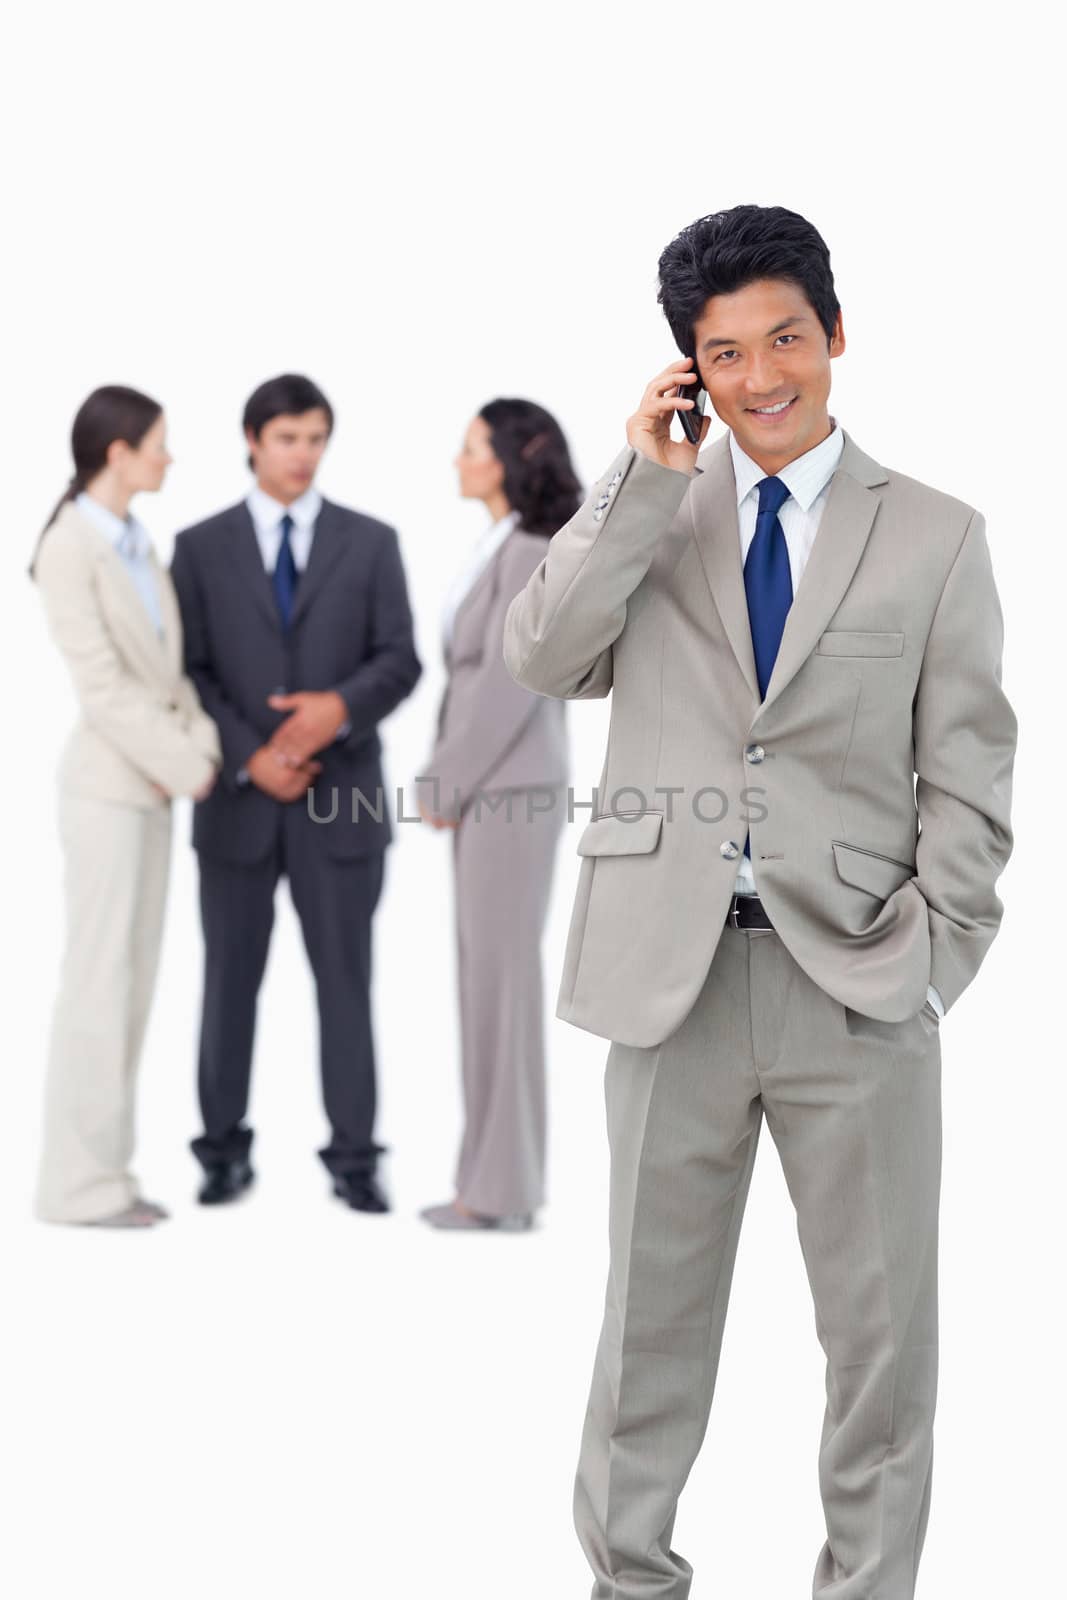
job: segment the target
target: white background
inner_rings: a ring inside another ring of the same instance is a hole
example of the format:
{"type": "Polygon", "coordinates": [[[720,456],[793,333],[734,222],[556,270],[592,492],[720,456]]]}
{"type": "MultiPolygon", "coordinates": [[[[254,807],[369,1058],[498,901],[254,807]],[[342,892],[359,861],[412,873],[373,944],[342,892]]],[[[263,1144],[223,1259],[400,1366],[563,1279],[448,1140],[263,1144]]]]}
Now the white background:
{"type": "MultiPolygon", "coordinates": [[[[657,253],[695,215],[739,202],[783,203],[810,216],[830,242],[849,343],[835,369],[834,412],[867,452],[984,510],[1006,617],[1005,685],[1020,715],[1015,858],[1001,882],[1007,919],[985,968],[942,1025],[945,1115],[941,1376],[933,1512],[918,1593],[927,1600],[1048,1593],[1060,1570],[1063,1334],[1053,1297],[1062,1257],[1059,993],[1061,705],[1051,692],[1062,667],[1063,260],[1058,247],[1060,56],[1036,6],[411,5],[123,4],[25,6],[7,37],[2,139],[6,173],[3,384],[6,1018],[2,1084],[3,1446],[10,1471],[0,1581],[17,1600],[462,1595],[465,1600],[558,1600],[587,1594],[589,1578],[570,1526],[570,1491],[606,1272],[602,1040],[551,1022],[551,1203],[532,1237],[439,1237],[416,1221],[417,1206],[447,1197],[459,1119],[449,836],[401,826],[377,923],[375,1004],[393,1217],[366,1219],[332,1202],[313,1151],[322,1138],[310,979],[285,891],[261,1006],[254,1102],[260,1184],[247,1204],[215,1214],[193,1205],[194,1058],[201,957],[187,807],[179,804],[164,965],[142,1074],[140,1164],[147,1190],[175,1208],[170,1225],[137,1238],[42,1226],[29,1220],[45,1045],[62,932],[53,771],[73,704],[23,568],[39,527],[68,477],[68,424],[83,396],[100,382],[130,382],[164,401],[177,463],[162,494],[135,507],[167,554],[175,531],[245,492],[239,413],[252,386],[285,368],[312,374],[338,411],[321,489],[399,526],[426,671],[416,693],[384,726],[388,782],[407,783],[427,752],[442,679],[436,611],[484,513],[457,500],[451,461],[469,416],[496,393],[528,394],[560,416],[586,483],[612,459],[646,380],[675,354],[654,298],[657,253]]],[[[682,1502],[674,1543],[696,1566],[695,1596],[804,1596],[823,1533],[816,1478],[823,1368],[786,1190],[767,1138],[749,1201],[710,1435],[682,1502]]],[[[551,1014],[576,870],[576,823],[564,839],[545,949],[551,1014]]],[[[588,790],[599,774],[607,707],[571,707],[575,784],[588,790]]]]}

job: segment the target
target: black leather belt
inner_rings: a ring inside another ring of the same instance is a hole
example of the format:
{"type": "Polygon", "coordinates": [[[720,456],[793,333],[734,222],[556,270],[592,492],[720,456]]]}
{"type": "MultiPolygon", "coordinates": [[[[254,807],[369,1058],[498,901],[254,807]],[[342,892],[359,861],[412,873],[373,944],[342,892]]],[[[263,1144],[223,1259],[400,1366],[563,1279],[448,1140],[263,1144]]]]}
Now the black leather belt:
{"type": "Polygon", "coordinates": [[[736,894],[732,895],[726,918],[726,926],[741,929],[772,929],[773,926],[758,896],[750,894],[736,894]]]}

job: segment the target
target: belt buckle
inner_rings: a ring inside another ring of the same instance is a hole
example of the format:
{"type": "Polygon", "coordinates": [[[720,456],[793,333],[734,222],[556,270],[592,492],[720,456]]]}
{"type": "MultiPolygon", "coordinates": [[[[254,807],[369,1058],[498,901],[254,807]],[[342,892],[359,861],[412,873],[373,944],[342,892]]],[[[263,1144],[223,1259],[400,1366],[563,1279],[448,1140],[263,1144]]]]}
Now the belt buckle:
{"type": "Polygon", "coordinates": [[[728,913],[728,923],[735,929],[741,929],[740,916],[739,895],[733,894],[730,909],[728,913]]]}

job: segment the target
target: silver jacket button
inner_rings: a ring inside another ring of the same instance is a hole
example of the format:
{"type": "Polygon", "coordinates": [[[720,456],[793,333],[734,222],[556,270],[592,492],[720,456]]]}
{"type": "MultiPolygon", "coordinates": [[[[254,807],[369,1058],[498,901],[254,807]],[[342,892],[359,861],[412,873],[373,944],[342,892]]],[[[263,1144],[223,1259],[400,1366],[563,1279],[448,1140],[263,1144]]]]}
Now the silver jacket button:
{"type": "Polygon", "coordinates": [[[721,843],[719,847],[721,856],[731,860],[736,858],[740,853],[738,845],[733,840],[728,840],[721,843]]]}
{"type": "Polygon", "coordinates": [[[764,760],[765,752],[764,747],[758,743],[748,745],[745,749],[744,754],[747,761],[752,764],[759,764],[764,760]]]}

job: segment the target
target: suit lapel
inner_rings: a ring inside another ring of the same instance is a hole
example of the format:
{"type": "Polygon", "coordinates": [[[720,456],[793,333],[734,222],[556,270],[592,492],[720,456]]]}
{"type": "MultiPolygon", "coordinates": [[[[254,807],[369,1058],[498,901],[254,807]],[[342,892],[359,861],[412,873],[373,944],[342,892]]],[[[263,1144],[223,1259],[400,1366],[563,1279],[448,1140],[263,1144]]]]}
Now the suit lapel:
{"type": "MultiPolygon", "coordinates": [[[[880,501],[873,488],[888,481],[884,469],[856,446],[846,431],[841,457],[831,483],[817,535],[786,622],[773,672],[760,713],[776,700],[809,657],[821,633],[843,599],[862,556],[880,501]]],[[[691,494],[694,535],[714,602],[743,675],[758,705],[759,694],[741,560],[735,483],[727,436],[706,451],[691,494]]]]}
{"type": "Polygon", "coordinates": [[[740,555],[740,540],[734,475],[727,436],[708,449],[700,461],[700,476],[695,480],[691,495],[694,536],[714,603],[739,666],[755,701],[759,702],[759,691],[740,555]]]}
{"type": "Polygon", "coordinates": [[[251,514],[246,503],[242,501],[230,512],[230,553],[241,572],[244,585],[267,619],[280,631],[281,622],[271,580],[266,571],[251,514]]]}
{"type": "MultiPolygon", "coordinates": [[[[159,676],[166,676],[168,662],[166,642],[157,632],[129,570],[113,543],[75,507],[72,512],[93,544],[102,579],[110,592],[109,612],[113,620],[125,628],[129,640],[138,647],[145,666],[159,676]]],[[[151,551],[150,559],[154,570],[158,572],[155,554],[151,551]]],[[[162,605],[162,584],[158,589],[162,605]]]]}
{"type": "Polygon", "coordinates": [[[161,642],[170,670],[179,676],[183,669],[181,621],[175,592],[168,572],[161,566],[153,550],[149,556],[155,577],[160,604],[163,626],[163,636],[161,642]]]}
{"type": "Polygon", "coordinates": [[[465,625],[476,616],[475,603],[494,582],[499,563],[499,558],[504,547],[502,543],[491,557],[464,596],[456,610],[452,620],[451,637],[445,651],[446,662],[462,654],[458,647],[465,625]]]}
{"type": "Polygon", "coordinates": [[[350,543],[341,509],[324,499],[316,519],[308,563],[298,582],[290,626],[294,626],[306,611],[311,602],[324,585],[330,573],[350,543]]]}
{"type": "Polygon", "coordinates": [[[864,551],[880,502],[872,487],[888,480],[884,469],[858,449],[845,432],[841,458],[833,476],[819,527],[792,606],[788,613],[778,654],[761,711],[767,709],[780,695],[811,654],[822,632],[845,596],[864,551]]]}

